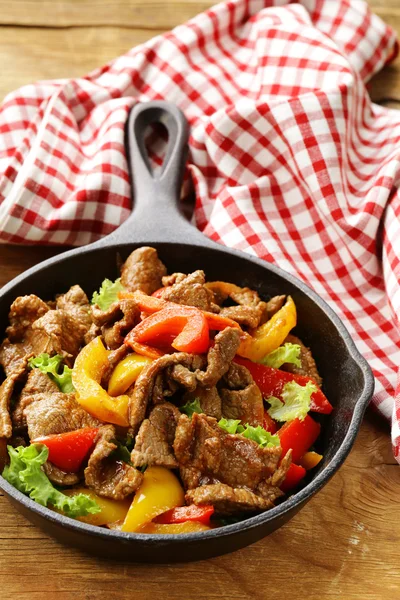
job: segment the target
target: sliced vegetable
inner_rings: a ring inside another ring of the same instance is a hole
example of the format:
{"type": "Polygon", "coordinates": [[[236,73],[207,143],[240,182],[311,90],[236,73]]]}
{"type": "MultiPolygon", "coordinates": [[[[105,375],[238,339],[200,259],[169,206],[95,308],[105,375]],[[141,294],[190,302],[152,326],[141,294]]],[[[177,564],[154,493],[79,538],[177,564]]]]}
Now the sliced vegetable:
{"type": "Polygon", "coordinates": [[[260,426],[254,427],[248,424],[244,426],[240,424],[240,420],[228,419],[222,418],[218,423],[219,426],[230,434],[240,434],[245,437],[254,441],[262,447],[276,447],[280,446],[280,440],[277,435],[273,435],[260,426]]]}
{"type": "Polygon", "coordinates": [[[96,503],[100,510],[95,514],[90,514],[86,516],[78,517],[79,520],[88,524],[99,526],[110,525],[120,522],[123,522],[130,507],[131,499],[119,500],[113,500],[99,496],[91,490],[83,487],[78,488],[69,489],[64,491],[64,494],[72,498],[80,494],[84,494],[96,503]]]}
{"type": "Polygon", "coordinates": [[[293,381],[285,383],[281,395],[282,401],[278,398],[274,397],[267,398],[267,401],[270,405],[268,412],[271,417],[277,421],[284,422],[292,420],[296,418],[303,420],[310,410],[311,396],[317,389],[316,385],[309,381],[304,387],[293,381]]]}
{"type": "Polygon", "coordinates": [[[214,507],[211,505],[198,506],[193,504],[191,505],[174,508],[156,517],[154,521],[161,524],[165,524],[182,523],[190,521],[194,521],[209,525],[210,519],[214,512],[214,507]]]}
{"type": "Polygon", "coordinates": [[[212,528],[200,522],[192,521],[188,521],[183,523],[169,524],[163,524],[151,522],[144,526],[139,530],[139,533],[156,534],[168,535],[179,534],[192,533],[210,530],[212,528]]]}
{"type": "Polygon", "coordinates": [[[321,426],[308,415],[303,419],[305,420],[295,419],[286,423],[278,430],[277,435],[280,439],[282,450],[282,456],[284,456],[289,449],[292,449],[292,460],[294,463],[298,463],[302,457],[310,448],[314,444],[320,433],[321,426]]]}
{"type": "Polygon", "coordinates": [[[138,354],[144,357],[151,358],[149,359],[155,360],[165,355],[165,352],[157,348],[152,347],[145,344],[142,344],[136,341],[130,341],[129,346],[138,354]]]}
{"type": "Polygon", "coordinates": [[[179,407],[180,411],[190,417],[195,413],[199,413],[199,414],[204,412],[201,407],[200,402],[198,398],[196,398],[192,401],[188,402],[185,404],[179,407]]]}
{"type": "Polygon", "coordinates": [[[128,414],[128,409],[129,397],[126,395],[112,397],[102,388],[100,384],[103,373],[108,364],[108,353],[103,344],[100,337],[97,337],[84,347],[76,358],[72,374],[72,378],[73,384],[76,390],[76,399],[83,407],[88,412],[99,419],[105,422],[111,423],[125,427],[129,427],[128,414]]]}
{"type": "Polygon", "coordinates": [[[197,354],[205,353],[209,347],[209,330],[206,318],[202,312],[196,308],[180,305],[169,306],[156,313],[151,315],[138,324],[125,338],[125,343],[129,345],[131,341],[142,343],[151,343],[156,338],[165,334],[173,334],[176,336],[172,344],[173,348],[179,351],[197,354]]]}
{"type": "Polygon", "coordinates": [[[105,311],[115,302],[118,300],[118,293],[125,289],[120,280],[120,277],[113,282],[107,278],[103,281],[99,292],[94,292],[92,298],[92,304],[97,304],[101,310],[105,311]]]}
{"type": "Polygon", "coordinates": [[[289,295],[284,306],[265,323],[254,330],[251,335],[247,334],[246,338],[242,340],[237,353],[240,356],[248,358],[254,361],[260,361],[268,354],[279,347],[287,336],[292,328],[296,326],[296,308],[292,299],[289,295]]]}
{"type": "Polygon", "coordinates": [[[144,474],[142,483],[135,495],[122,527],[122,531],[128,531],[132,532],[137,531],[156,517],[168,510],[184,504],[184,491],[176,476],[168,468],[152,466],[147,469],[144,474]]]}
{"type": "Polygon", "coordinates": [[[264,407],[263,428],[271,434],[275,434],[278,428],[277,424],[276,423],[270,416],[265,408],[264,407]]]}
{"type": "Polygon", "coordinates": [[[231,327],[241,329],[240,325],[235,321],[229,318],[220,316],[220,315],[206,311],[202,311],[208,321],[209,330],[220,331],[228,327],[231,327]]]}
{"type": "Polygon", "coordinates": [[[286,475],[285,479],[279,488],[285,493],[290,491],[294,489],[306,475],[306,469],[298,464],[291,463],[286,475]]]}
{"type": "Polygon", "coordinates": [[[315,467],[319,464],[323,457],[324,456],[313,451],[310,451],[305,453],[303,457],[301,458],[300,463],[306,470],[309,470],[315,467]]]}
{"type": "Polygon", "coordinates": [[[154,297],[158,298],[162,298],[162,297],[166,290],[168,290],[172,287],[170,286],[165,286],[167,287],[162,287],[157,290],[151,294],[154,297]]]}
{"type": "Polygon", "coordinates": [[[126,392],[130,386],[134,383],[145,366],[151,363],[153,361],[148,357],[142,356],[136,353],[132,353],[127,356],[117,364],[110,378],[108,388],[108,393],[112,396],[117,396],[126,392]]]}
{"type": "Polygon", "coordinates": [[[295,365],[301,368],[301,362],[300,357],[301,349],[299,345],[290,343],[287,343],[266,355],[260,362],[265,365],[278,369],[285,363],[290,363],[295,365]]]}
{"type": "Polygon", "coordinates": [[[83,462],[88,455],[90,451],[94,446],[95,440],[98,432],[98,428],[83,428],[69,432],[36,438],[32,443],[44,444],[49,449],[48,460],[63,471],[75,473],[79,471],[83,462]]]}
{"type": "Polygon", "coordinates": [[[98,513],[100,508],[94,500],[87,495],[82,493],[69,497],[58,490],[54,487],[42,469],[42,465],[47,461],[49,452],[46,446],[37,444],[33,444],[27,447],[21,447],[14,448],[8,445],[8,450],[10,458],[10,464],[4,468],[2,476],[11,484],[21,492],[28,495],[35,501],[44,506],[51,506],[63,512],[69,517],[75,518],[98,513]]]}
{"type": "Polygon", "coordinates": [[[29,359],[28,363],[31,368],[37,368],[42,372],[48,375],[58,386],[62,393],[70,393],[74,392],[74,387],[72,383],[72,369],[65,364],[61,373],[58,372],[60,365],[63,361],[64,357],[60,355],[55,355],[51,357],[46,353],[42,353],[37,357],[29,359]]]}
{"type": "MultiPolygon", "coordinates": [[[[282,399],[282,392],[286,383],[293,381],[304,386],[309,382],[316,384],[311,378],[301,375],[291,373],[265,366],[261,364],[250,361],[240,357],[236,357],[234,361],[245,366],[250,372],[255,382],[259,388],[264,398],[268,398],[274,396],[282,399]]],[[[328,414],[332,413],[333,407],[320,389],[316,389],[318,390],[312,394],[311,399],[310,410],[321,413],[328,414]]]]}

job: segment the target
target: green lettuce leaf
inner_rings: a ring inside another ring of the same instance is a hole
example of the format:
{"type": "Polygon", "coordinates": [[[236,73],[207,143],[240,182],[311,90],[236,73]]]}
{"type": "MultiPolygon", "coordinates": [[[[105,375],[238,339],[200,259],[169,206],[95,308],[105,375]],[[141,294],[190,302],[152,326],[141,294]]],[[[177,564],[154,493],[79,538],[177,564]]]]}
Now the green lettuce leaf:
{"type": "Polygon", "coordinates": [[[71,393],[75,391],[72,383],[72,369],[65,365],[63,365],[63,370],[59,373],[59,369],[60,365],[63,360],[63,356],[57,355],[51,357],[46,353],[41,353],[38,357],[32,358],[28,361],[31,368],[37,368],[42,372],[48,375],[58,386],[62,393],[71,393]]]}
{"type": "Polygon", "coordinates": [[[306,386],[302,386],[294,381],[285,384],[282,394],[282,400],[275,397],[268,398],[267,402],[271,405],[267,412],[274,419],[281,422],[289,421],[298,418],[303,421],[310,409],[311,395],[318,390],[316,385],[311,382],[307,382],[306,386]]]}
{"type": "Polygon", "coordinates": [[[222,418],[218,423],[221,428],[231,434],[240,434],[247,438],[252,440],[259,444],[262,447],[280,447],[280,440],[278,435],[273,435],[260,426],[255,427],[248,424],[243,426],[239,420],[229,419],[222,418]]]}
{"type": "Polygon", "coordinates": [[[192,402],[188,402],[182,406],[179,407],[180,411],[184,413],[191,418],[194,413],[198,413],[200,414],[204,412],[201,407],[200,402],[198,398],[195,398],[192,402]]]}
{"type": "Polygon", "coordinates": [[[100,512],[100,508],[94,500],[85,494],[79,494],[72,496],[67,496],[55,488],[41,468],[48,458],[48,448],[40,444],[33,444],[27,447],[20,446],[16,448],[8,445],[8,450],[10,458],[10,464],[5,467],[2,474],[7,481],[23,493],[28,495],[35,501],[44,506],[50,505],[58,509],[68,516],[74,518],[96,513],[100,512]]]}
{"type": "Polygon", "coordinates": [[[228,433],[231,434],[236,434],[241,422],[240,420],[222,418],[218,423],[219,427],[220,427],[228,433]]]}
{"type": "Polygon", "coordinates": [[[94,292],[92,298],[92,304],[97,304],[103,312],[108,309],[112,304],[118,300],[118,292],[122,291],[126,288],[121,284],[120,277],[113,282],[107,278],[103,281],[99,292],[94,292]]]}
{"type": "Polygon", "coordinates": [[[278,348],[265,356],[260,362],[265,365],[271,367],[276,368],[280,368],[283,364],[287,363],[291,363],[301,368],[301,364],[300,357],[301,349],[299,345],[290,343],[286,343],[278,348]]]}

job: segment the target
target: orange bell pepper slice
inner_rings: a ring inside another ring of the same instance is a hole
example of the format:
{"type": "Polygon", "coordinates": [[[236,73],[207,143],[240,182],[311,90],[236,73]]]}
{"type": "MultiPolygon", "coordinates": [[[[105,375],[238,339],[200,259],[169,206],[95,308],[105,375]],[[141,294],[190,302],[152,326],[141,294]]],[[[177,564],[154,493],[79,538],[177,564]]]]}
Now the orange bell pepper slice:
{"type": "Polygon", "coordinates": [[[210,344],[208,323],[202,311],[192,307],[175,304],[172,304],[153,314],[142,321],[129,333],[125,339],[125,343],[129,345],[133,342],[146,343],[157,342],[157,339],[170,335],[176,336],[171,345],[174,349],[179,351],[197,354],[205,353],[208,349],[210,344]]]}
{"type": "Polygon", "coordinates": [[[300,465],[304,467],[307,471],[315,467],[319,464],[323,457],[324,456],[320,454],[313,451],[309,451],[304,454],[300,461],[300,465]]]}

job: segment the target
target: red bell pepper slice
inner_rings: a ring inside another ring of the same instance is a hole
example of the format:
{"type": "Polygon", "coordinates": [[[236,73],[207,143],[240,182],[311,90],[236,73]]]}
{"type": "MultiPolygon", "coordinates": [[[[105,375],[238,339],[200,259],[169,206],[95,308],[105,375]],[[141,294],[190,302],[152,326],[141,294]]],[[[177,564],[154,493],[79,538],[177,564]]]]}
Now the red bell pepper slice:
{"type": "Polygon", "coordinates": [[[170,289],[172,287],[170,286],[165,286],[167,287],[162,287],[158,289],[154,292],[152,293],[152,297],[158,298],[162,298],[165,291],[170,289]]]}
{"type": "Polygon", "coordinates": [[[196,308],[176,304],[172,304],[151,315],[139,323],[125,338],[125,343],[131,346],[131,342],[148,343],[154,342],[157,338],[171,334],[176,335],[172,345],[174,349],[179,351],[197,354],[205,353],[209,347],[209,330],[206,318],[202,312],[196,308]]]}
{"type": "MultiPolygon", "coordinates": [[[[313,379],[302,375],[295,374],[270,367],[257,363],[251,361],[237,356],[234,360],[238,363],[244,365],[250,372],[255,382],[259,388],[264,398],[274,396],[280,398],[285,384],[293,380],[300,385],[304,386],[309,382],[315,383],[313,379]]],[[[310,410],[316,412],[327,414],[331,414],[333,407],[320,389],[319,389],[311,395],[311,401],[310,410]]]]}
{"type": "Polygon", "coordinates": [[[214,512],[214,507],[210,505],[200,506],[194,504],[187,506],[177,507],[167,511],[154,519],[155,523],[167,524],[182,523],[188,521],[196,521],[205,524],[209,524],[210,518],[214,512]]]}
{"type": "Polygon", "coordinates": [[[263,424],[263,428],[267,431],[272,434],[275,434],[278,429],[278,426],[275,420],[268,414],[267,409],[264,408],[263,424]]]}
{"type": "Polygon", "coordinates": [[[279,436],[282,450],[282,456],[283,458],[289,449],[292,449],[292,460],[294,463],[298,463],[302,457],[316,441],[320,433],[321,426],[308,415],[302,420],[297,418],[291,421],[286,422],[278,431],[277,434],[279,436]]]}
{"type": "Polygon", "coordinates": [[[165,352],[157,348],[152,347],[145,344],[142,344],[133,340],[130,340],[128,345],[138,354],[151,358],[155,360],[165,355],[165,352]]]}
{"type": "Polygon", "coordinates": [[[94,446],[96,437],[98,432],[98,428],[83,428],[77,430],[60,434],[50,435],[34,439],[31,443],[38,443],[46,445],[49,451],[48,460],[65,472],[77,473],[80,469],[82,464],[94,446]]]}
{"type": "Polygon", "coordinates": [[[306,474],[306,469],[298,464],[291,463],[286,475],[285,479],[279,488],[286,493],[294,489],[305,476],[306,474]]]}

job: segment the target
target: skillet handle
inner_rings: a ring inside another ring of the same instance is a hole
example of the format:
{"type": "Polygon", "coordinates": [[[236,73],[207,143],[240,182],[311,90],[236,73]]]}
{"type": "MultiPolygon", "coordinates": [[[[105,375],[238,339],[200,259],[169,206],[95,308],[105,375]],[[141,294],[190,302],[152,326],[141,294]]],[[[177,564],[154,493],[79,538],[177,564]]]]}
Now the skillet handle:
{"type": "Polygon", "coordinates": [[[185,164],[187,160],[189,127],[186,118],[177,106],[171,103],[162,101],[152,101],[138,104],[132,108],[127,121],[126,132],[126,141],[128,161],[132,186],[133,211],[127,220],[114,232],[105,239],[104,244],[144,242],[182,242],[202,244],[208,240],[199,231],[188,222],[179,209],[180,194],[185,164]],[[145,145],[145,132],[148,125],[162,123],[168,132],[168,139],[165,157],[161,169],[152,170],[145,145]]]}

